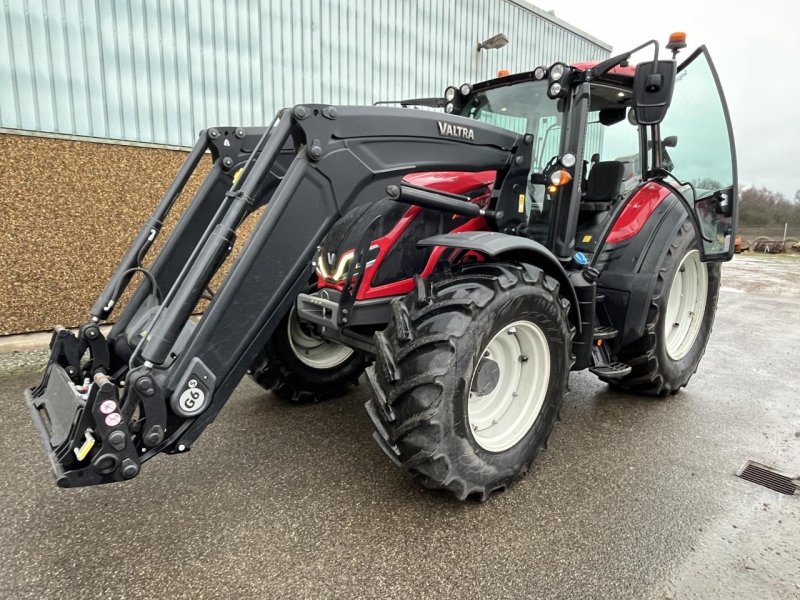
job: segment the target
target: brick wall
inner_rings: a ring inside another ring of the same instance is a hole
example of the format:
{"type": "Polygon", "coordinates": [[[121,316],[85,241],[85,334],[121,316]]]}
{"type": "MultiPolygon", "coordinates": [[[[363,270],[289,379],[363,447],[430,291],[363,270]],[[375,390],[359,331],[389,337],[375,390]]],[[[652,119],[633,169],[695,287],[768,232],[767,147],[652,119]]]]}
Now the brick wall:
{"type": "MultiPolygon", "coordinates": [[[[86,321],[91,306],[137,231],[153,209],[187,155],[182,151],[45,138],[0,133],[0,180],[3,184],[0,200],[0,335],[52,329],[55,324],[74,326],[86,321]]],[[[204,160],[181,197],[159,239],[164,240],[180,209],[184,207],[210,166],[209,160],[204,160]]]]}

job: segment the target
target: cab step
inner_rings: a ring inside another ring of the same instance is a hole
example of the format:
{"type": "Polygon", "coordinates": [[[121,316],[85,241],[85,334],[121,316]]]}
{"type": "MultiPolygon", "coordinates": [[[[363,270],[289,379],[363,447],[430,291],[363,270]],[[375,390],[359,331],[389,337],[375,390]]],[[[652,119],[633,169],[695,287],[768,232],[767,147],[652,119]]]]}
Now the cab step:
{"type": "Polygon", "coordinates": [[[632,370],[631,366],[627,364],[619,362],[614,362],[604,365],[599,365],[589,368],[590,372],[600,377],[610,379],[615,379],[624,377],[630,374],[632,370]]]}
{"type": "Polygon", "coordinates": [[[593,338],[595,341],[600,340],[607,340],[615,338],[618,336],[618,330],[612,327],[604,325],[597,325],[594,329],[593,334],[593,338]]]}

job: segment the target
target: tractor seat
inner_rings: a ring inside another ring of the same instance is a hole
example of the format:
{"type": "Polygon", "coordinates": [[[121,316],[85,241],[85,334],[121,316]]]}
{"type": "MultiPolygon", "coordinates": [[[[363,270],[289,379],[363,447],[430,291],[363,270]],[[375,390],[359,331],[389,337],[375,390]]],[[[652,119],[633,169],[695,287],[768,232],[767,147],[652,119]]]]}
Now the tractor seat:
{"type": "Polygon", "coordinates": [[[587,180],[587,188],[580,207],[582,211],[600,212],[610,210],[612,203],[619,198],[624,172],[624,163],[620,161],[601,161],[593,164],[587,180]]]}

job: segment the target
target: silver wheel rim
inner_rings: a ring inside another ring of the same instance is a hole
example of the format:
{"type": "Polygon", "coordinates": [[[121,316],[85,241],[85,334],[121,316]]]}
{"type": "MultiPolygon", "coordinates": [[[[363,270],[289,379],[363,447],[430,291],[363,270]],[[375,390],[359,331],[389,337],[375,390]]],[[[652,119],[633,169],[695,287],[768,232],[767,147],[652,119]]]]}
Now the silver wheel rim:
{"type": "Polygon", "coordinates": [[[312,368],[321,370],[334,368],[345,362],[353,353],[353,349],[338,343],[311,335],[303,329],[293,308],[288,323],[288,341],[295,356],[303,363],[312,368]]]}
{"type": "Polygon", "coordinates": [[[542,409],[548,388],[550,372],[550,355],[546,337],[537,325],[528,321],[518,321],[508,325],[498,332],[487,345],[472,375],[468,401],[468,421],[473,437],[479,446],[488,451],[501,452],[513,447],[530,431],[542,409]]]}
{"type": "Polygon", "coordinates": [[[708,278],[707,267],[700,259],[699,251],[691,250],[682,260],[671,286],[666,307],[666,317],[664,323],[666,346],[666,352],[671,359],[680,360],[688,354],[694,344],[703,322],[708,288],[708,278]]]}

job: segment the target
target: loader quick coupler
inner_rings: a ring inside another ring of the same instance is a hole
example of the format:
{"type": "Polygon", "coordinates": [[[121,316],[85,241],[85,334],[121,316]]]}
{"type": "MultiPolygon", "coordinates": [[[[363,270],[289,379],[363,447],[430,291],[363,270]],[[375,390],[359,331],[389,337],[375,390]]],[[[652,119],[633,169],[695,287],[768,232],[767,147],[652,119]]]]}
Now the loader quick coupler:
{"type": "Polygon", "coordinates": [[[110,355],[105,338],[95,322],[90,321],[80,326],[77,336],[67,329],[60,325],[55,327],[49,346],[51,351],[50,364],[57,364],[61,366],[72,381],[77,384],[85,384],[84,377],[90,378],[97,372],[107,372],[110,366],[110,355]],[[87,349],[90,353],[91,361],[82,369],[81,360],[87,349]]]}
{"type": "Polygon", "coordinates": [[[141,367],[132,370],[128,378],[128,385],[132,391],[122,409],[122,417],[127,423],[133,418],[135,409],[139,406],[145,417],[137,421],[134,433],[140,434],[141,443],[149,449],[161,443],[166,432],[167,422],[166,401],[163,392],[156,382],[149,371],[141,367]]]}
{"type": "Polygon", "coordinates": [[[77,382],[80,375],[80,361],[82,353],[79,348],[79,342],[75,335],[61,325],[56,325],[49,346],[51,351],[50,364],[54,363],[60,365],[72,381],[77,382]]]}
{"type": "Polygon", "coordinates": [[[88,348],[91,356],[91,365],[89,375],[92,376],[98,372],[109,372],[111,358],[108,345],[96,322],[90,321],[80,326],[78,338],[80,350],[88,348]]]}
{"type": "Polygon", "coordinates": [[[140,464],[131,434],[118,402],[116,385],[107,375],[99,372],[95,374],[86,399],[82,400],[62,369],[54,364],[48,378],[48,389],[57,388],[57,392],[51,392],[56,402],[34,397],[32,390],[28,395],[29,406],[42,436],[44,444],[55,470],[57,484],[61,487],[75,487],[126,480],[134,477],[140,472],[140,464]],[[73,416],[62,410],[70,393],[72,394],[74,410],[73,416]]]}

